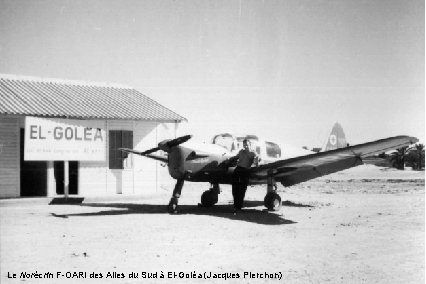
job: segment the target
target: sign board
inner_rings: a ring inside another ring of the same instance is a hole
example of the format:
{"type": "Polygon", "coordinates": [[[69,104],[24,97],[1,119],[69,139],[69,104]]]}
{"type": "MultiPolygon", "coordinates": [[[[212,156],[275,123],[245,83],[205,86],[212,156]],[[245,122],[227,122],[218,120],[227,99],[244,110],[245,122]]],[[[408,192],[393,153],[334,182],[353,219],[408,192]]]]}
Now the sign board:
{"type": "Polygon", "coordinates": [[[24,160],[41,161],[65,160],[78,161],[105,161],[106,155],[106,135],[105,124],[103,121],[81,120],[75,120],[48,118],[26,117],[25,124],[25,133],[24,156],[24,160]]]}

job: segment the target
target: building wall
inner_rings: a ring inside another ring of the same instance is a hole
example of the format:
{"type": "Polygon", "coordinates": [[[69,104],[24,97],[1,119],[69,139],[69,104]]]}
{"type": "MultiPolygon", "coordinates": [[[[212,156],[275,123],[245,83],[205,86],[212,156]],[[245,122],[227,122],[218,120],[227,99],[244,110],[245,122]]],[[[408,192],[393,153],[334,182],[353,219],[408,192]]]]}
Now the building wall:
{"type": "MultiPolygon", "coordinates": [[[[128,130],[133,131],[133,148],[140,150],[145,150],[156,146],[163,139],[175,137],[175,123],[165,123],[146,121],[131,121],[109,120],[101,122],[105,125],[107,135],[106,142],[106,154],[105,161],[96,162],[88,161],[83,161],[79,162],[79,176],[78,189],[79,195],[86,196],[95,195],[136,194],[149,193],[153,193],[159,190],[159,185],[164,182],[168,183],[173,181],[168,174],[167,167],[161,167],[159,162],[143,157],[136,155],[129,155],[125,162],[125,168],[121,170],[109,169],[109,130],[128,130]]],[[[25,127],[25,117],[19,117],[9,118],[0,116],[0,197],[18,197],[20,194],[19,135],[19,129],[25,127]]],[[[54,179],[54,174],[48,174],[48,182],[49,186],[55,188],[54,179]]],[[[56,191],[50,188],[49,193],[55,195],[56,191]]]]}
{"type": "MultiPolygon", "coordinates": [[[[108,155],[110,151],[106,151],[106,158],[105,162],[80,162],[79,190],[81,195],[96,195],[133,194],[154,193],[159,190],[159,186],[163,179],[171,182],[168,172],[164,174],[164,168],[160,167],[160,163],[154,160],[136,155],[130,154],[124,162],[124,170],[109,169],[108,163],[109,159],[108,155]]],[[[163,141],[158,137],[174,138],[174,123],[166,123],[139,121],[110,121],[105,121],[107,132],[107,139],[106,144],[108,150],[109,141],[108,132],[111,130],[128,130],[133,131],[133,148],[141,151],[149,149],[157,146],[158,142],[163,141]]]]}
{"type": "Polygon", "coordinates": [[[18,197],[20,192],[20,179],[19,173],[20,169],[19,162],[19,137],[18,118],[9,118],[0,116],[0,198],[9,197],[18,197]]]}
{"type": "MultiPolygon", "coordinates": [[[[151,159],[136,155],[129,155],[129,159],[132,159],[134,172],[134,188],[135,192],[144,192],[148,191],[153,188],[158,191],[158,172],[159,162],[151,159]]],[[[159,124],[152,122],[136,122],[134,126],[135,127],[134,136],[134,148],[143,151],[157,146],[159,141],[157,137],[159,124]]]]}

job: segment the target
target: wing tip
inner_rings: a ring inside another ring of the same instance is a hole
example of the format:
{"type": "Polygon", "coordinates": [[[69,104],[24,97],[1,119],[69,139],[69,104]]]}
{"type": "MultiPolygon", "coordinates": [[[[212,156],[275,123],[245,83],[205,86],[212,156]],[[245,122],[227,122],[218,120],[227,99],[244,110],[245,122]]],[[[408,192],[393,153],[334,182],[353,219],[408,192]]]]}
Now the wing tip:
{"type": "Polygon", "coordinates": [[[419,140],[417,137],[408,135],[400,135],[402,136],[398,136],[405,139],[407,139],[407,143],[408,141],[410,144],[414,144],[420,141],[419,140]]]}

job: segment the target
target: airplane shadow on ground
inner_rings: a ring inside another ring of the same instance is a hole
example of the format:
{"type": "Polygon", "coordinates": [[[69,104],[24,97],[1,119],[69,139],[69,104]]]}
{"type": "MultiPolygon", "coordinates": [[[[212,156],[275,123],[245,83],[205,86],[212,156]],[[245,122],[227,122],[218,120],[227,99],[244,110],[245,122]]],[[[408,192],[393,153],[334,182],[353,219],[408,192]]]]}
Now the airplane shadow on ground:
{"type": "MultiPolygon", "coordinates": [[[[249,222],[266,225],[276,225],[293,224],[297,222],[291,220],[285,219],[282,213],[284,211],[272,212],[265,209],[256,208],[264,206],[262,201],[245,201],[245,206],[242,212],[238,212],[237,214],[233,215],[233,208],[232,204],[219,204],[212,207],[204,207],[196,205],[179,205],[177,216],[182,215],[187,215],[214,216],[233,220],[249,222]]],[[[60,218],[79,217],[102,216],[124,215],[133,214],[168,214],[166,205],[141,204],[133,203],[83,203],[77,206],[95,208],[112,208],[109,210],[104,210],[96,212],[75,213],[67,214],[59,214],[51,213],[52,216],[60,218]]],[[[282,210],[284,210],[286,206],[297,207],[311,207],[313,206],[294,203],[290,201],[284,201],[282,210]]],[[[172,218],[174,214],[170,214],[172,218]]]]}

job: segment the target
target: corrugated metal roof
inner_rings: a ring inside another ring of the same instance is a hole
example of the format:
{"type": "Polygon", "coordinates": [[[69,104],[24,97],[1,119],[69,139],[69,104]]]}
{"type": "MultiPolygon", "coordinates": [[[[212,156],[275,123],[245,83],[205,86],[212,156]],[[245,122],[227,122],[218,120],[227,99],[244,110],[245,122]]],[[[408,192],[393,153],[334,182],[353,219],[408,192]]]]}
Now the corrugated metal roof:
{"type": "Polygon", "coordinates": [[[0,114],[41,116],[50,117],[61,117],[85,119],[111,119],[134,120],[169,121],[183,121],[187,119],[181,116],[134,89],[126,86],[110,84],[59,80],[17,76],[0,74],[0,114]]]}

